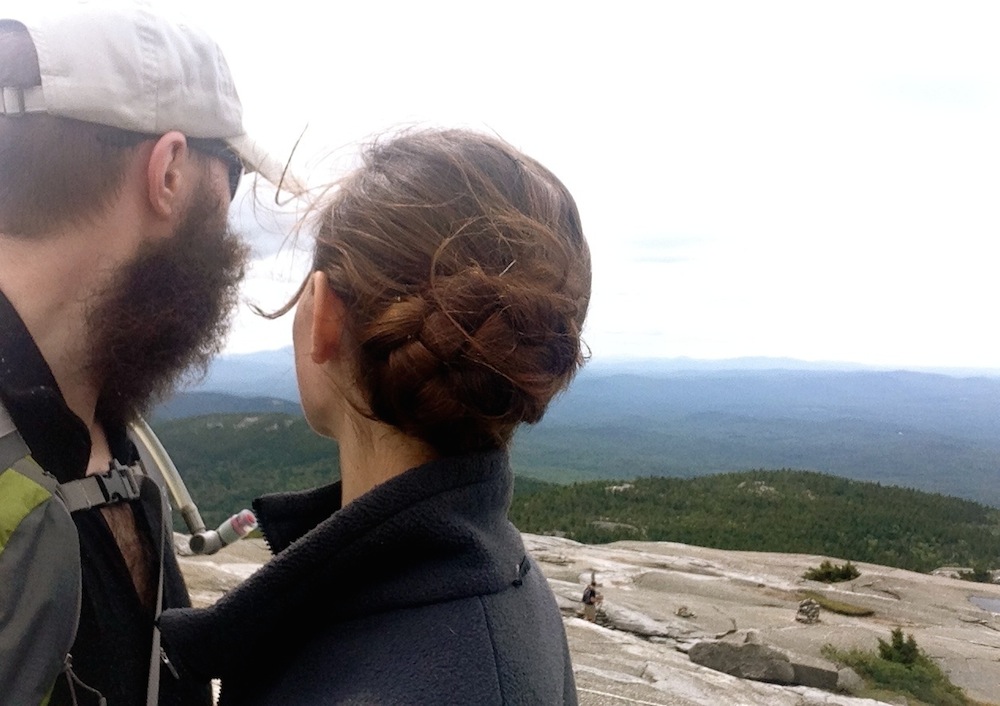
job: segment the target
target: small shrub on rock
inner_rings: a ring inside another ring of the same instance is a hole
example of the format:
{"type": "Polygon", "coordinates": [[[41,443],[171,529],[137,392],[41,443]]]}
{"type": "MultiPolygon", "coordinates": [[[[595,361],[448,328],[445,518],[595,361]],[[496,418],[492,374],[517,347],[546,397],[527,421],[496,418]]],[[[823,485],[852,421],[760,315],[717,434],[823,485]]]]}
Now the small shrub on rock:
{"type": "Polygon", "coordinates": [[[852,580],[860,576],[860,571],[849,561],[842,565],[835,565],[828,560],[824,560],[819,567],[814,567],[807,570],[802,577],[805,579],[819,581],[827,583],[834,583],[852,580]]]}
{"type": "Polygon", "coordinates": [[[904,637],[902,630],[898,627],[892,631],[889,642],[879,639],[877,652],[856,649],[841,651],[828,644],[822,649],[824,656],[834,661],[852,668],[862,677],[868,687],[877,691],[889,691],[923,703],[944,706],[967,706],[971,703],[960,688],[951,683],[947,676],[918,646],[912,634],[904,637]]]}
{"type": "Polygon", "coordinates": [[[992,570],[985,565],[976,565],[974,564],[971,571],[963,571],[959,572],[959,578],[963,580],[984,583],[994,583],[992,570]]]}
{"type": "Polygon", "coordinates": [[[916,663],[920,655],[919,649],[912,634],[908,635],[905,639],[901,628],[897,628],[892,631],[890,643],[878,638],[878,648],[879,656],[884,660],[906,665],[911,665],[916,663]]]}

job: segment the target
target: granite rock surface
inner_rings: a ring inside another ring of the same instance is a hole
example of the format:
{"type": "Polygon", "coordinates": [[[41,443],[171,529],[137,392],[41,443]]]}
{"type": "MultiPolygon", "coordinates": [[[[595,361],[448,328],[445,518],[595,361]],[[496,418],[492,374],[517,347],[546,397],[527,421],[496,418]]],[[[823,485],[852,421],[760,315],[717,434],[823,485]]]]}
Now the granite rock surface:
{"type": "MultiPolygon", "coordinates": [[[[802,572],[828,558],[838,564],[849,558],[717,550],[667,542],[622,542],[593,546],[555,537],[524,535],[525,542],[547,577],[561,607],[574,664],[581,705],[592,706],[640,704],[658,706],[716,706],[720,704],[755,706],[859,706],[881,703],[800,683],[831,684],[836,667],[821,657],[822,646],[871,649],[896,626],[914,635],[919,644],[969,696],[986,703],[998,703],[997,688],[1000,683],[1000,617],[969,602],[970,595],[1000,600],[1000,587],[855,562],[862,574],[855,580],[831,586],[801,579],[802,572]],[[688,653],[701,642],[755,643],[788,656],[799,685],[782,685],[738,677],[692,662],[688,653]],[[875,611],[870,617],[850,617],[821,610],[817,623],[795,621],[805,589],[875,611]],[[580,596],[593,571],[604,599],[595,624],[583,619],[580,596]]],[[[208,605],[252,573],[269,557],[262,540],[244,540],[210,557],[179,556],[196,605],[208,605]]],[[[857,682],[851,674],[837,673],[841,689],[857,682]]]]}

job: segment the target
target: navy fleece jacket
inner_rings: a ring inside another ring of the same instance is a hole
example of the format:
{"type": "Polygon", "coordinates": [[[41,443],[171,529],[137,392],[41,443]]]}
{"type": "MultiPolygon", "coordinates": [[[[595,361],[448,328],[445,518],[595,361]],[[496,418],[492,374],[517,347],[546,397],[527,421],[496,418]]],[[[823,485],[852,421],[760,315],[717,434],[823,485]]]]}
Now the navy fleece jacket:
{"type": "Polygon", "coordinates": [[[209,609],[167,610],[160,619],[166,651],[174,664],[198,678],[222,678],[221,706],[352,704],[576,704],[576,692],[562,619],[543,574],[526,554],[519,533],[506,518],[513,482],[505,452],[497,451],[435,461],[403,473],[340,509],[340,484],[299,493],[280,494],[257,499],[254,506],[275,559],[209,609]]]}

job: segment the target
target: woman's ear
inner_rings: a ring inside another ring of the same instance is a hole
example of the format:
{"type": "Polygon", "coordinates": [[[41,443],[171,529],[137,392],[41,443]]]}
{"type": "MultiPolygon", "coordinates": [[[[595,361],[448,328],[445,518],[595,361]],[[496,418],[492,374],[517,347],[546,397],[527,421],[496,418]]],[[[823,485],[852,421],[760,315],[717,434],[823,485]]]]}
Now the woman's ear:
{"type": "Polygon", "coordinates": [[[170,131],[161,136],[155,143],[150,153],[146,171],[149,204],[155,214],[162,219],[170,219],[178,213],[185,203],[185,197],[183,190],[186,186],[184,179],[186,163],[190,161],[190,149],[183,134],[176,131],[170,131]]]}
{"type": "Polygon", "coordinates": [[[316,364],[323,364],[335,357],[340,352],[346,321],[346,306],[340,296],[332,288],[325,272],[317,271],[310,276],[310,284],[312,299],[311,336],[312,341],[311,358],[316,364]]]}

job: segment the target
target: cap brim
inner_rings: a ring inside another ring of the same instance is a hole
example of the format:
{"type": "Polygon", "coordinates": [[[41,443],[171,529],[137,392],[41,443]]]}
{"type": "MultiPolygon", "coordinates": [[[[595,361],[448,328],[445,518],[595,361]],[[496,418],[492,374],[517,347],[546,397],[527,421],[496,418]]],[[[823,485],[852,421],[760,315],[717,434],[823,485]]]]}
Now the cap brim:
{"type": "Polygon", "coordinates": [[[248,172],[256,172],[266,179],[280,191],[284,191],[295,197],[300,197],[306,194],[308,190],[304,183],[295,177],[289,169],[287,163],[280,162],[247,135],[244,134],[233,138],[226,138],[226,142],[240,158],[248,172]]]}

